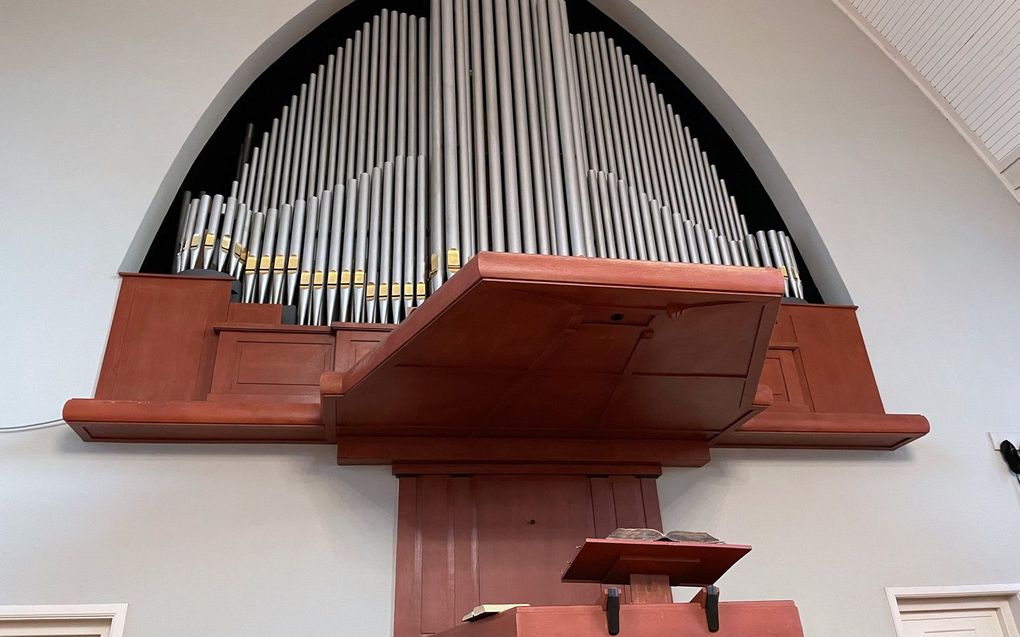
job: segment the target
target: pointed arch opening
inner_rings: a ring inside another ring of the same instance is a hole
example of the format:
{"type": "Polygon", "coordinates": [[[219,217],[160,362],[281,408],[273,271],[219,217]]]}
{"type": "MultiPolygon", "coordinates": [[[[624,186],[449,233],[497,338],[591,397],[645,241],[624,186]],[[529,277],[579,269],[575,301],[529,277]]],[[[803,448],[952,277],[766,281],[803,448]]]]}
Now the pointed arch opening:
{"type": "Polygon", "coordinates": [[[153,273],[206,267],[231,273],[241,281],[241,301],[295,304],[299,323],[322,324],[337,320],[398,322],[477,251],[488,250],[782,267],[787,276],[788,296],[813,301],[848,302],[848,296],[803,205],[760,136],[727,95],[679,45],[630,2],[565,2],[538,0],[399,0],[384,4],[360,0],[341,7],[318,1],[292,20],[246,62],[238,75],[256,78],[243,88],[243,78],[230,81],[202,121],[208,131],[204,145],[190,140],[166,182],[179,182],[178,192],[152,204],[159,224],[140,269],[153,273]],[[226,115],[210,126],[216,105],[226,115]]]}

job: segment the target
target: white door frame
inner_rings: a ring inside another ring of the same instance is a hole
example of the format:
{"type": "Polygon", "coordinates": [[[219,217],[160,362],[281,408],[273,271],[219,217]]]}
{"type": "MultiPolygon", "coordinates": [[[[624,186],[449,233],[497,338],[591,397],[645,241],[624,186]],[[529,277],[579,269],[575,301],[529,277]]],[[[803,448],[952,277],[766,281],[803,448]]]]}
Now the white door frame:
{"type": "Polygon", "coordinates": [[[897,637],[905,637],[901,620],[900,601],[945,598],[949,599],[998,597],[1006,601],[1016,617],[1020,618],[1020,583],[1014,584],[980,585],[917,587],[886,587],[885,590],[893,617],[897,637]]]}
{"type": "Polygon", "coordinates": [[[89,604],[87,605],[22,605],[0,606],[0,622],[7,620],[31,620],[35,619],[46,620],[99,619],[110,619],[109,637],[123,637],[127,608],[128,604],[89,604]]]}

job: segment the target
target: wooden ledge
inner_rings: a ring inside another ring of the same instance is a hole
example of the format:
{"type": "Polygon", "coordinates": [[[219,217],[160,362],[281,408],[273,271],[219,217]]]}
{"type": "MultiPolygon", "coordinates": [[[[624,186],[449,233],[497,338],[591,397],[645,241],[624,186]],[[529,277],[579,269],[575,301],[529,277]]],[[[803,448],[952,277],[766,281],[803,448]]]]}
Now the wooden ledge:
{"type": "Polygon", "coordinates": [[[448,463],[442,464],[426,463],[392,464],[392,474],[397,477],[418,476],[515,475],[562,475],[595,477],[624,476],[646,478],[659,478],[663,472],[661,466],[656,464],[599,464],[583,463],[525,464],[481,463],[477,464],[463,463],[448,463]]]}
{"type": "Polygon", "coordinates": [[[224,332],[245,332],[268,333],[325,334],[332,334],[335,330],[328,326],[278,325],[251,323],[220,323],[212,325],[213,331],[218,334],[224,332]]]}
{"type": "Polygon", "coordinates": [[[373,464],[477,464],[492,463],[515,464],[597,464],[656,465],[676,467],[702,467],[710,461],[709,447],[706,443],[665,440],[570,439],[564,438],[459,438],[396,436],[340,436],[338,440],[338,463],[342,465],[373,464]]]}
{"type": "Polygon", "coordinates": [[[230,443],[284,443],[291,442],[318,443],[326,441],[325,430],[319,417],[319,405],[315,403],[290,403],[278,402],[250,403],[206,401],[144,401],[72,399],[64,405],[63,418],[83,440],[111,442],[207,442],[230,443]]]}
{"type": "Polygon", "coordinates": [[[930,429],[927,419],[922,415],[902,414],[847,413],[798,413],[767,409],[736,429],[725,433],[715,441],[713,446],[726,447],[751,447],[894,450],[927,434],[930,429]]]}

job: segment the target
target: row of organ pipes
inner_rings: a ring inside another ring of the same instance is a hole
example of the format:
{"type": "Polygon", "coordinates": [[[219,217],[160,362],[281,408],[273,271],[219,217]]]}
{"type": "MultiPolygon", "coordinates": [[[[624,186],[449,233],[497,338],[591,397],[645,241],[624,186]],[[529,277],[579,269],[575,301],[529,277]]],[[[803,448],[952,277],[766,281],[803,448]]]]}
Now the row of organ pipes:
{"type": "Polygon", "coordinates": [[[229,195],[183,194],[174,271],[202,268],[226,272],[242,281],[241,302],[296,304],[299,324],[320,325],[335,322],[397,323],[480,250],[781,268],[789,297],[805,297],[790,237],[781,231],[751,231],[734,198],[698,140],[619,45],[602,33],[570,34],[563,0],[431,0],[430,19],[383,9],[314,70],[251,149],[246,143],[229,195]]]}

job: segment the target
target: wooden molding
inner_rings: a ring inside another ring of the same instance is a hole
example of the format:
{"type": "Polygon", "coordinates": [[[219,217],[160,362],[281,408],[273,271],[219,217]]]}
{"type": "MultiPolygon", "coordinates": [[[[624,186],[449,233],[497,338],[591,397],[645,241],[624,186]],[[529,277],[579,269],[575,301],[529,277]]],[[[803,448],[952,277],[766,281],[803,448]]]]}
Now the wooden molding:
{"type": "Polygon", "coordinates": [[[540,464],[611,464],[644,465],[655,463],[663,466],[690,467],[704,466],[710,459],[709,449],[706,443],[665,440],[639,440],[536,438],[470,438],[358,436],[339,436],[338,441],[338,463],[343,464],[416,464],[432,463],[443,464],[469,463],[540,464]]]}

